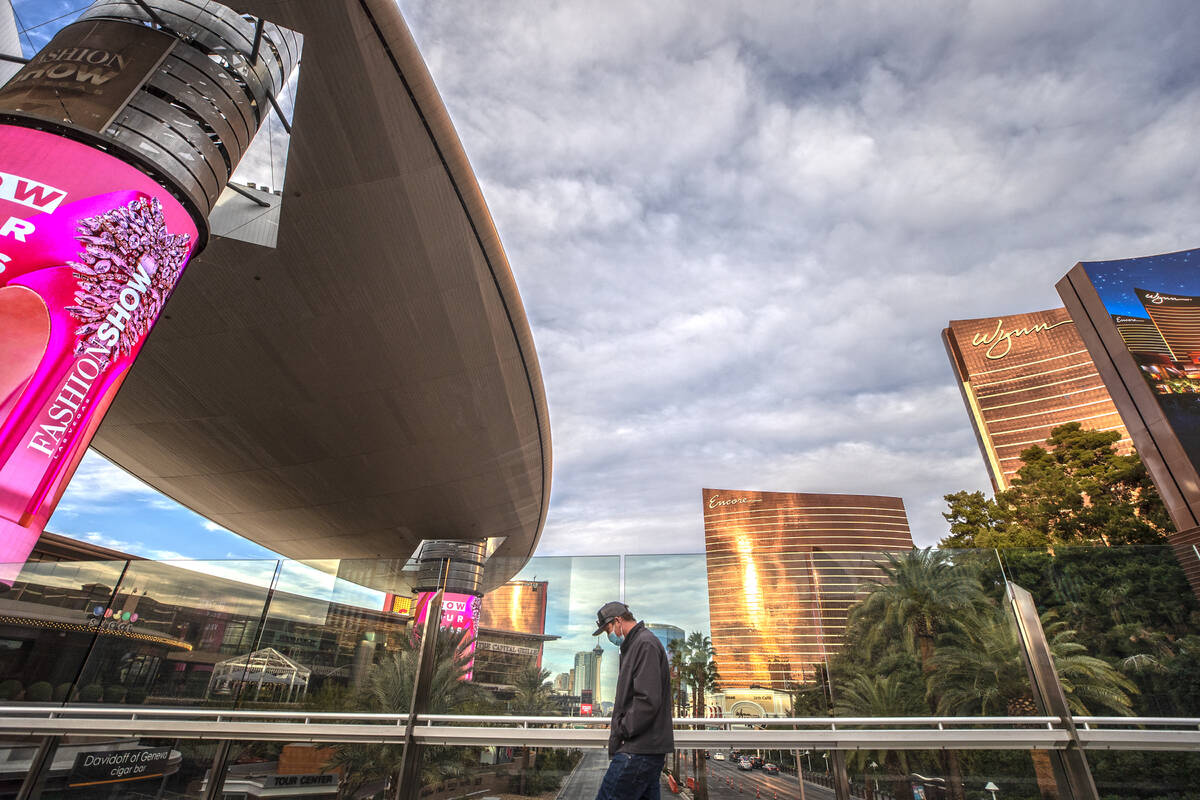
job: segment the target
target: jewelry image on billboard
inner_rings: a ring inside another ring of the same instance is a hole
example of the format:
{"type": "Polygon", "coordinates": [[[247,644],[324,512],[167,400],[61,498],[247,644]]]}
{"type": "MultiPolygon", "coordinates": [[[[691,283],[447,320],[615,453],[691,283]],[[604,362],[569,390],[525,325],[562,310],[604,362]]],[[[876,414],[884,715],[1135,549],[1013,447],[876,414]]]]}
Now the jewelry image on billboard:
{"type": "MultiPolygon", "coordinates": [[[[459,654],[466,659],[466,669],[461,679],[469,681],[473,678],[474,657],[480,613],[480,599],[472,595],[452,593],[444,593],[442,602],[439,628],[465,632],[459,654]]],[[[430,611],[430,606],[436,594],[431,592],[419,593],[416,606],[415,629],[422,630],[430,611]]]]}
{"type": "Polygon", "coordinates": [[[1143,377],[1155,394],[1161,410],[1193,463],[1200,463],[1200,271],[1200,251],[1193,250],[1147,257],[1107,262],[1086,262],[1082,265],[1143,377]]]}
{"type": "Polygon", "coordinates": [[[46,132],[0,124],[0,564],[20,565],[30,552],[196,246],[198,231],[189,213],[168,191],[132,166],[107,153],[46,132]]]}

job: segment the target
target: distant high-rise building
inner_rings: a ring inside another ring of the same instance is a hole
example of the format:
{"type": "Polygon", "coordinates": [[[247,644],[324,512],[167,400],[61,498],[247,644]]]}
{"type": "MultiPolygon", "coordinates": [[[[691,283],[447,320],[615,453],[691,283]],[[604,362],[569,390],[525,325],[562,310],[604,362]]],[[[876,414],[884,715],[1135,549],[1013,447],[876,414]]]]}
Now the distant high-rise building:
{"type": "Polygon", "coordinates": [[[1055,427],[1078,421],[1084,428],[1117,432],[1121,437],[1117,445],[1121,452],[1130,452],[1133,445],[1111,398],[1065,308],[1011,316],[951,321],[942,335],[995,490],[1007,489],[1022,464],[1020,453],[1032,445],[1043,445],[1055,427]]]}
{"type": "Polygon", "coordinates": [[[1180,362],[1200,363],[1200,296],[1172,295],[1136,288],[1134,291],[1170,351],[1172,360],[1180,362]]]}
{"type": "MultiPolygon", "coordinates": [[[[685,632],[680,628],[673,625],[658,623],[644,622],[645,628],[655,635],[663,645],[665,649],[669,647],[671,641],[685,639],[685,632]]],[[[668,648],[668,658],[670,657],[670,652],[668,648]]]]}
{"type": "Polygon", "coordinates": [[[576,653],[574,661],[572,694],[580,695],[586,690],[591,690],[594,703],[599,703],[601,699],[600,692],[600,672],[603,649],[598,644],[593,651],[581,651],[576,653]]]}
{"type": "Polygon", "coordinates": [[[567,672],[557,674],[554,683],[554,691],[561,693],[571,693],[571,674],[567,672]]]}
{"type": "Polygon", "coordinates": [[[881,575],[876,565],[884,560],[883,552],[909,550],[913,544],[903,503],[899,498],[855,495],[805,494],[704,489],[703,493],[711,636],[723,687],[768,687],[785,691],[791,684],[806,681],[840,643],[849,610],[863,581],[881,575]]]}
{"type": "Polygon", "coordinates": [[[511,581],[484,595],[480,604],[480,612],[473,678],[475,682],[499,686],[512,686],[522,671],[532,666],[541,666],[544,642],[559,638],[544,634],[547,602],[548,583],[544,581],[511,581]]]}
{"type": "Polygon", "coordinates": [[[1152,320],[1148,318],[1123,315],[1112,315],[1113,321],[1127,349],[1134,353],[1161,356],[1171,359],[1173,354],[1152,320]]]}
{"type": "Polygon", "coordinates": [[[479,627],[507,631],[542,635],[545,631],[548,581],[513,580],[489,592],[484,596],[480,611],[479,627]]]}

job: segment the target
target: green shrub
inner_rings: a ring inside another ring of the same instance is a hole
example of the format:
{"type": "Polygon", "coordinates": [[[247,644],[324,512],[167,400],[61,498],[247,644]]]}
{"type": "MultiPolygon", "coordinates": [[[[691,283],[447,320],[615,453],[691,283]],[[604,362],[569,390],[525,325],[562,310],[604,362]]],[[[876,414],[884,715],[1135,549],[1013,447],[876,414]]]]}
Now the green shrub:
{"type": "Polygon", "coordinates": [[[66,701],[70,694],[73,684],[70,682],[64,682],[57,685],[54,689],[52,698],[54,702],[62,702],[66,701]]]}
{"type": "Polygon", "coordinates": [[[46,702],[51,699],[53,692],[53,685],[46,681],[39,681],[30,685],[26,691],[26,700],[33,702],[46,702]]]}
{"type": "Polygon", "coordinates": [[[126,699],[126,703],[139,705],[144,703],[149,693],[144,689],[129,689],[126,699]]]}
{"type": "Polygon", "coordinates": [[[122,703],[125,701],[128,691],[126,687],[122,685],[109,685],[103,689],[103,698],[105,703],[122,703]]]}
{"type": "Polygon", "coordinates": [[[8,679],[0,682],[0,700],[14,700],[19,696],[23,688],[23,684],[19,681],[15,679],[8,679]]]}
{"type": "Polygon", "coordinates": [[[92,683],[85,686],[79,691],[78,700],[81,702],[99,702],[103,697],[104,693],[104,689],[100,684],[92,683]]]}

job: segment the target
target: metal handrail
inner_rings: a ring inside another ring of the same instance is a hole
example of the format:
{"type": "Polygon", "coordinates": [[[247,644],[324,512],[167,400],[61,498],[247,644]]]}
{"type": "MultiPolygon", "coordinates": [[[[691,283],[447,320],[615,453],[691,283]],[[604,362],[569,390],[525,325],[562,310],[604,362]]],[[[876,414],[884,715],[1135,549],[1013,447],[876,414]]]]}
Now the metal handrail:
{"type": "MultiPolygon", "coordinates": [[[[746,747],[851,750],[874,749],[1062,749],[1075,740],[1086,749],[1157,750],[1194,750],[1200,747],[1200,718],[1134,717],[1074,717],[1075,739],[1065,719],[1049,716],[1008,716],[1004,717],[889,717],[675,718],[675,742],[680,749],[708,749],[746,747]]],[[[40,736],[71,735],[107,735],[318,742],[403,742],[408,714],[323,711],[234,710],[135,706],[13,704],[0,706],[0,734],[40,736]]],[[[423,744],[602,748],[607,742],[608,718],[578,717],[421,714],[412,735],[423,744]]]]}

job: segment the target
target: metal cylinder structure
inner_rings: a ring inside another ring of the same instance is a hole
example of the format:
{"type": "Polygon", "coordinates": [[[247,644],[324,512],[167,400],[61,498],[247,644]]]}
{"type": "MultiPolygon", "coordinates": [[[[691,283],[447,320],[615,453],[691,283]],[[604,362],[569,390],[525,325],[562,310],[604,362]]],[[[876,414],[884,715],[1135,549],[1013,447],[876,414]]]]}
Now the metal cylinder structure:
{"type": "Polygon", "coordinates": [[[421,592],[435,592],[443,588],[450,593],[483,596],[482,585],[486,555],[486,539],[474,540],[428,540],[423,543],[417,555],[418,575],[415,590],[421,592]]]}
{"type": "MultiPolygon", "coordinates": [[[[244,16],[219,3],[183,0],[97,0],[73,23],[62,29],[41,53],[103,52],[94,41],[114,37],[112,25],[143,27],[145,39],[159,38],[168,43],[153,69],[95,133],[130,156],[178,192],[202,225],[299,61],[302,41],[297,33],[261,19],[244,16]]],[[[70,104],[48,105],[8,91],[53,75],[57,67],[35,59],[18,73],[0,96],[0,114],[59,124],[77,132],[94,128],[79,121],[70,104]]]]}
{"type": "Polygon", "coordinates": [[[0,336],[6,343],[6,370],[0,370],[0,565],[0,587],[11,580],[36,543],[100,423],[192,257],[205,246],[209,214],[299,59],[300,36],[258,18],[245,17],[218,3],[183,0],[98,0],[75,22],[64,27],[0,89],[0,336]]]}

